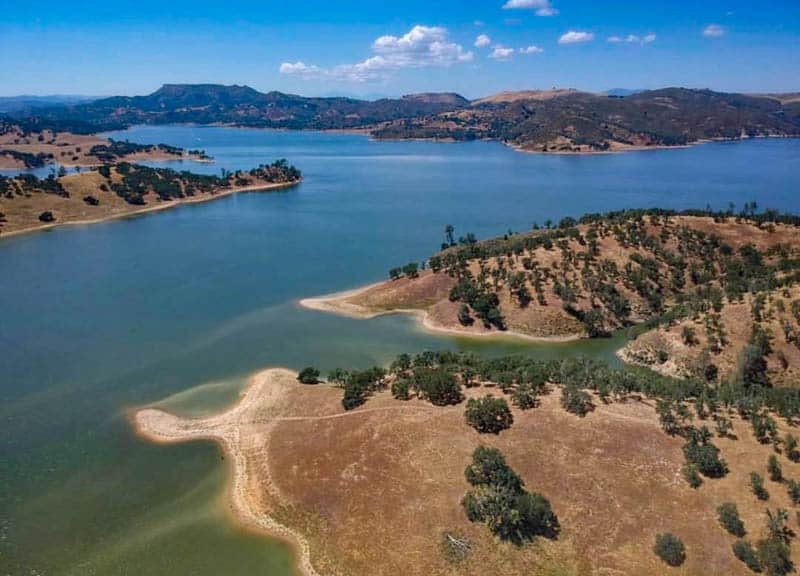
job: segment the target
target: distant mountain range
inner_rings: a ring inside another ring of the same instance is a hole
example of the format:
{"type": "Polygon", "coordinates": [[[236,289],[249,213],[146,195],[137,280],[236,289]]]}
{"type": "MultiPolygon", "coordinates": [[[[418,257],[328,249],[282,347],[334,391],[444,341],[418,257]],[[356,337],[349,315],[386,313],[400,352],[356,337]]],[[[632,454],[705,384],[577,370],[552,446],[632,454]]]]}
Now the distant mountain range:
{"type": "Polygon", "coordinates": [[[506,92],[472,102],[455,93],[426,93],[370,101],[344,97],[306,97],[276,92],[263,93],[246,86],[168,84],[146,96],[104,98],[92,101],[22,108],[10,111],[5,121],[19,124],[31,131],[46,128],[85,133],[124,128],[136,124],[194,123],[292,129],[367,129],[376,138],[496,139],[523,149],[553,151],[601,151],[633,146],[661,146],[680,145],[707,139],[764,136],[800,136],[800,99],[783,95],[748,95],[679,88],[646,91],[614,90],[610,95],[568,90],[506,92]]]}
{"type": "Polygon", "coordinates": [[[76,104],[93,101],[99,97],[93,96],[65,95],[46,95],[42,96],[30,95],[21,95],[19,96],[0,96],[0,113],[17,113],[45,107],[76,104]]]}

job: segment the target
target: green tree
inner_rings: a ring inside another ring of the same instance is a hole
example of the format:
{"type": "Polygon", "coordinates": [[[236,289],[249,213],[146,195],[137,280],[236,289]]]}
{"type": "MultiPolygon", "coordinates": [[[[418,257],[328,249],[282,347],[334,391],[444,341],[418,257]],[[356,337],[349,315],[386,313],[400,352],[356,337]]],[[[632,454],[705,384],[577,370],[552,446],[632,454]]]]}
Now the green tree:
{"type": "Polygon", "coordinates": [[[661,533],[656,536],[654,548],[655,553],[666,563],[671,566],[676,567],[682,565],[685,560],[685,548],[680,538],[670,533],[661,533]]]}
{"type": "Polygon", "coordinates": [[[731,534],[740,538],[744,536],[746,532],[744,524],[741,519],[736,504],[731,502],[727,502],[722,504],[717,508],[718,516],[721,525],[731,534]]]}
{"type": "Polygon", "coordinates": [[[781,466],[776,456],[773,454],[768,457],[767,469],[770,479],[775,482],[781,482],[783,479],[781,466]]]}
{"type": "Polygon", "coordinates": [[[320,372],[316,368],[310,367],[306,367],[300,371],[297,377],[297,380],[305,384],[317,384],[319,381],[320,372]]]}
{"type": "Polygon", "coordinates": [[[762,568],[756,551],[749,542],[740,539],[735,542],[732,547],[735,556],[747,566],[752,572],[761,572],[762,568]]]}
{"type": "Polygon", "coordinates": [[[510,427],[513,423],[513,416],[507,402],[502,398],[496,398],[489,395],[482,398],[468,400],[465,415],[467,423],[481,433],[491,433],[496,434],[510,427]]]}
{"type": "Polygon", "coordinates": [[[769,494],[764,486],[764,481],[762,476],[755,472],[751,472],[750,477],[751,490],[756,496],[760,500],[764,501],[769,498],[769,494]]]}

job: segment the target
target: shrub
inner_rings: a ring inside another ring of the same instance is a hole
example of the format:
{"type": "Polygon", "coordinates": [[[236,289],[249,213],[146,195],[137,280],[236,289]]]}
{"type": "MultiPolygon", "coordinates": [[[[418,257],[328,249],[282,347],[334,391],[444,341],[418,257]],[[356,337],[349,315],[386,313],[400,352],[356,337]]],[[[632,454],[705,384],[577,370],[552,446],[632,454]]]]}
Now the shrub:
{"type": "Polygon", "coordinates": [[[297,380],[304,384],[317,384],[319,381],[320,371],[312,367],[306,367],[300,371],[297,377],[297,380]]]}
{"type": "Polygon", "coordinates": [[[408,400],[410,397],[410,386],[409,381],[404,378],[398,378],[392,383],[391,390],[392,395],[395,399],[404,400],[408,400]]]}
{"type": "Polygon", "coordinates": [[[465,414],[467,423],[481,433],[492,433],[496,434],[510,427],[513,422],[513,416],[507,403],[504,398],[496,398],[490,395],[480,399],[471,399],[468,401],[465,414]]]}
{"type": "Polygon", "coordinates": [[[756,551],[750,543],[744,540],[737,540],[732,547],[735,557],[743,562],[748,568],[754,572],[761,572],[761,565],[756,551]]]}
{"type": "Polygon", "coordinates": [[[788,544],[783,540],[776,538],[767,538],[757,542],[758,556],[762,570],[769,576],[783,576],[794,571],[794,567],[790,557],[790,550],[788,544]]]}
{"type": "Polygon", "coordinates": [[[532,384],[525,383],[517,386],[512,396],[512,402],[519,408],[523,410],[534,408],[538,403],[536,388],[532,384]]]}
{"type": "Polygon", "coordinates": [[[720,523],[730,534],[742,538],[746,533],[744,525],[739,515],[737,506],[733,503],[727,502],[722,504],[717,509],[720,523]]]}
{"type": "Polygon", "coordinates": [[[656,541],[654,547],[655,553],[666,563],[671,566],[676,567],[682,565],[685,560],[685,549],[681,539],[670,533],[661,533],[656,536],[656,541]]]}
{"type": "Polygon", "coordinates": [[[800,504],[800,484],[794,480],[789,480],[787,484],[787,488],[788,494],[791,500],[795,505],[800,504]]]}
{"type": "Polygon", "coordinates": [[[40,214],[38,218],[41,222],[46,223],[50,223],[55,221],[56,219],[51,211],[45,211],[40,214]]]}
{"type": "Polygon", "coordinates": [[[569,412],[582,417],[592,411],[594,407],[591,400],[591,396],[585,391],[573,386],[564,386],[562,390],[561,401],[562,407],[569,412]]]}
{"type": "Polygon", "coordinates": [[[762,476],[755,472],[751,472],[750,477],[751,490],[756,496],[760,500],[764,501],[768,499],[769,495],[767,491],[764,486],[764,481],[762,476]]]}
{"type": "Polygon", "coordinates": [[[719,449],[707,439],[710,435],[705,427],[700,430],[707,434],[698,433],[696,436],[690,436],[689,440],[683,447],[684,455],[687,463],[694,464],[700,473],[710,478],[717,478],[725,476],[727,472],[727,465],[719,456],[719,449]]]}
{"type": "Polygon", "coordinates": [[[769,456],[767,466],[768,473],[771,480],[775,482],[781,482],[783,478],[781,466],[776,456],[774,454],[769,456]]]}

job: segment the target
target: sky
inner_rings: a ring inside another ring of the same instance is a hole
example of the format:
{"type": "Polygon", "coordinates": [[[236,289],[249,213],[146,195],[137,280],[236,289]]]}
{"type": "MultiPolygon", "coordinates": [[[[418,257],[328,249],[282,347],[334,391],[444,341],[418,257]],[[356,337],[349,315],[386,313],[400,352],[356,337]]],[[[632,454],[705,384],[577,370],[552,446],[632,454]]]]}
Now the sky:
{"type": "Polygon", "coordinates": [[[800,0],[725,1],[713,0],[628,1],[604,0],[406,0],[399,2],[308,0],[278,0],[207,2],[200,0],[116,0],[109,2],[0,0],[0,96],[34,94],[127,95],[148,94],[165,83],[215,83],[247,85],[262,91],[276,90],[306,95],[394,96],[424,91],[454,91],[472,99],[505,90],[567,88],[600,91],[616,88],[641,89],[680,86],[744,92],[800,91],[800,0]]]}

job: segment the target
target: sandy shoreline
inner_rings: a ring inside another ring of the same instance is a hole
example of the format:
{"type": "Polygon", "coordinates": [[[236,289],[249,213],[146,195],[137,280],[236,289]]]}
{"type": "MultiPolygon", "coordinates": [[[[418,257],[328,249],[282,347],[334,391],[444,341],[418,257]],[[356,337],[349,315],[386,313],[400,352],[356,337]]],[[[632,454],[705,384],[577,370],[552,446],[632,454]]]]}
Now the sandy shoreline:
{"type": "Polygon", "coordinates": [[[441,325],[433,320],[427,310],[410,308],[402,308],[387,310],[377,310],[347,301],[383,283],[379,282],[358,288],[322,296],[302,299],[298,301],[299,305],[305,308],[357,319],[370,319],[382,316],[398,314],[413,315],[422,329],[435,334],[447,334],[462,337],[488,338],[501,339],[505,338],[518,339],[541,343],[568,343],[583,339],[580,335],[552,336],[535,336],[510,330],[503,331],[479,332],[470,331],[441,325]]]}
{"type": "MultiPolygon", "coordinates": [[[[246,454],[247,448],[241,429],[256,422],[255,416],[276,405],[280,398],[281,387],[277,382],[282,378],[296,379],[296,373],[282,368],[273,368],[258,373],[253,376],[239,403],[225,411],[207,418],[183,419],[160,409],[146,408],[136,411],[132,416],[133,425],[137,434],[155,443],[179,443],[198,440],[212,440],[220,445],[230,463],[233,477],[228,491],[231,510],[237,520],[244,525],[285,541],[290,544],[297,554],[298,569],[305,576],[320,576],[312,564],[310,558],[310,546],[307,539],[300,533],[282,524],[267,514],[259,512],[259,500],[258,491],[253,485],[256,478],[250,469],[246,454]]],[[[274,498],[279,499],[279,495],[269,476],[264,480],[263,470],[268,470],[268,463],[262,460],[261,479],[265,481],[267,492],[274,498]]],[[[262,419],[258,424],[271,426],[270,419],[262,419]]]]}
{"type": "Polygon", "coordinates": [[[175,201],[162,202],[134,210],[109,215],[94,219],[77,220],[44,224],[17,230],[0,232],[0,240],[7,238],[48,230],[59,227],[89,225],[121,219],[140,216],[153,212],[220,199],[237,193],[276,190],[293,187],[301,183],[303,179],[293,182],[253,185],[227,188],[215,193],[210,193],[175,201]]]}

